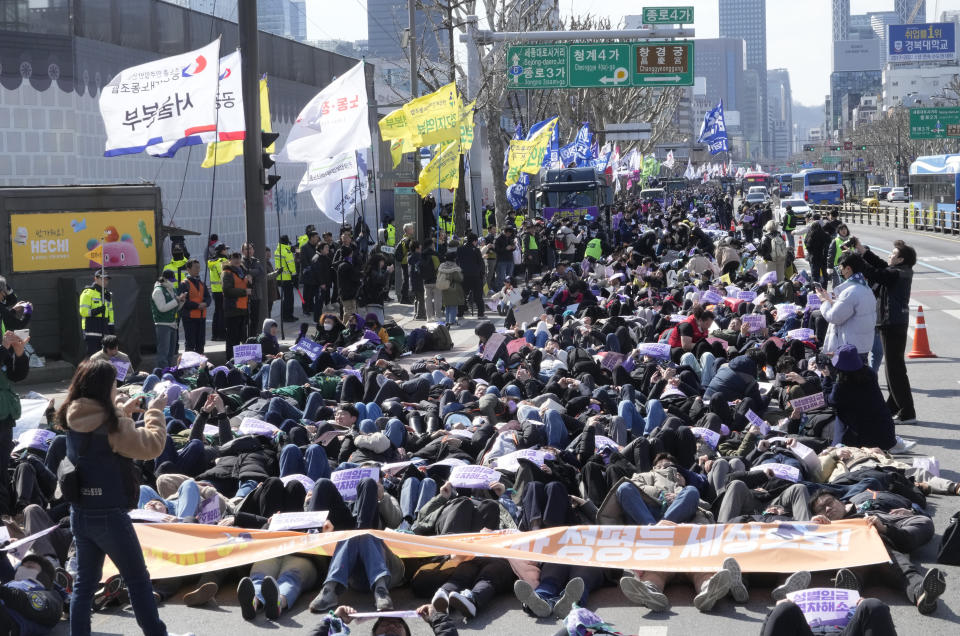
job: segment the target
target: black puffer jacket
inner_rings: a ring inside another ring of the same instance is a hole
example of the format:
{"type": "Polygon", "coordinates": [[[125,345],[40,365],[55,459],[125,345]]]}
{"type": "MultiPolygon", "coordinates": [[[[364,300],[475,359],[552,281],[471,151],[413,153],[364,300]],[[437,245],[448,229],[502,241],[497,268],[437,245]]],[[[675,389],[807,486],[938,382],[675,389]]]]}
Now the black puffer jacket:
{"type": "Polygon", "coordinates": [[[867,249],[862,256],[867,265],[864,275],[877,297],[877,326],[896,326],[909,324],[910,313],[909,302],[912,286],[913,268],[902,265],[890,266],[881,258],[867,249]]]}

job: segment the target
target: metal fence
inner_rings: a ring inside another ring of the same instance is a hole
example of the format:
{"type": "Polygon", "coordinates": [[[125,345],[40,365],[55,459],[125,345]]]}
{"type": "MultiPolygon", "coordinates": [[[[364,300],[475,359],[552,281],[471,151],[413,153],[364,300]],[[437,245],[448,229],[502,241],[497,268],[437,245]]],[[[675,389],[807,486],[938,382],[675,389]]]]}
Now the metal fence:
{"type": "Polygon", "coordinates": [[[953,235],[960,235],[960,220],[956,211],[946,211],[912,208],[910,204],[903,208],[883,204],[872,206],[868,206],[857,203],[847,203],[842,205],[812,205],[811,210],[825,218],[831,211],[839,211],[841,219],[848,224],[855,223],[890,228],[932,232],[953,235]]]}

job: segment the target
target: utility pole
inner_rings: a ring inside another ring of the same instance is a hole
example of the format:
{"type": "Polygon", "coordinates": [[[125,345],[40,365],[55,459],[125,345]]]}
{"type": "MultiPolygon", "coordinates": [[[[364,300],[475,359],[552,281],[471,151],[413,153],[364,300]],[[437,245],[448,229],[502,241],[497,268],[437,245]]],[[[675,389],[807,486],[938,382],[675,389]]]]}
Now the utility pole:
{"type": "MultiPolygon", "coordinates": [[[[410,63],[410,82],[411,100],[418,97],[417,52],[417,43],[415,13],[415,0],[408,0],[409,35],[408,40],[410,63]]],[[[420,196],[416,194],[414,206],[414,219],[416,238],[422,245],[425,237],[425,229],[423,224],[422,203],[420,196]]],[[[420,158],[419,149],[414,152],[413,173],[413,181],[417,183],[419,179],[420,165],[420,158]]]]}
{"type": "MultiPolygon", "coordinates": [[[[262,150],[259,89],[257,9],[257,0],[238,0],[239,47],[241,52],[241,79],[244,109],[245,135],[243,144],[244,180],[246,227],[246,239],[259,251],[262,262],[266,245],[264,202],[264,177],[261,161],[262,150]]],[[[267,277],[261,277],[253,294],[262,299],[267,299],[267,277]]],[[[261,324],[266,315],[267,302],[260,302],[255,324],[261,324]]]]}

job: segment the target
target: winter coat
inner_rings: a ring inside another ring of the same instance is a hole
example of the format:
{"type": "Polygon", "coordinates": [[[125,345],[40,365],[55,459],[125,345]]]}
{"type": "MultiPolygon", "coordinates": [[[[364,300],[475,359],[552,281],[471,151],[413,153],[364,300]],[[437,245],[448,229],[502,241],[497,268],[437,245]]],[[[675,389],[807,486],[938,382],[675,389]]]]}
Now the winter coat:
{"type": "MultiPolygon", "coordinates": [[[[162,411],[155,409],[147,410],[144,416],[144,427],[136,428],[133,421],[117,408],[118,430],[108,434],[108,441],[111,448],[115,453],[131,459],[149,460],[158,457],[164,449],[166,441],[166,433],[165,420],[162,411]]],[[[70,429],[79,433],[91,433],[105,423],[105,409],[97,402],[88,398],[79,398],[71,403],[66,412],[66,424],[70,429]]]]}
{"type": "Polygon", "coordinates": [[[339,292],[341,300],[355,300],[358,296],[362,282],[358,267],[349,261],[341,261],[337,267],[337,288],[339,292]]]}
{"type": "Polygon", "coordinates": [[[485,273],[485,269],[484,260],[478,248],[471,244],[467,244],[460,247],[458,251],[458,264],[463,272],[464,277],[482,277],[485,273]]]}
{"type": "Polygon", "coordinates": [[[757,371],[755,362],[747,356],[737,356],[727,364],[723,365],[716,373],[705,390],[704,399],[709,400],[719,399],[728,402],[749,397],[753,398],[756,405],[763,405],[765,402],[760,392],[756,376],[757,371]]]}
{"type": "Polygon", "coordinates": [[[877,327],[908,325],[910,316],[909,301],[912,287],[913,269],[904,265],[889,266],[884,260],[871,251],[866,250],[863,257],[867,265],[864,275],[873,288],[877,298],[877,327]]]}
{"type": "Polygon", "coordinates": [[[831,355],[844,344],[853,344],[861,355],[867,353],[872,349],[877,318],[877,301],[872,291],[861,277],[854,276],[835,288],[836,300],[823,301],[820,311],[824,319],[829,323],[822,351],[831,355]]]}
{"type": "Polygon", "coordinates": [[[447,277],[450,282],[449,288],[441,291],[444,306],[451,307],[459,306],[465,304],[465,297],[463,287],[463,273],[459,266],[454,262],[446,261],[440,264],[438,272],[438,277],[443,276],[447,277]]]}
{"type": "Polygon", "coordinates": [[[896,445],[895,425],[875,375],[871,373],[872,381],[857,383],[835,381],[828,395],[828,403],[835,408],[837,416],[846,428],[843,438],[843,443],[850,446],[877,447],[886,450],[896,445]]]}

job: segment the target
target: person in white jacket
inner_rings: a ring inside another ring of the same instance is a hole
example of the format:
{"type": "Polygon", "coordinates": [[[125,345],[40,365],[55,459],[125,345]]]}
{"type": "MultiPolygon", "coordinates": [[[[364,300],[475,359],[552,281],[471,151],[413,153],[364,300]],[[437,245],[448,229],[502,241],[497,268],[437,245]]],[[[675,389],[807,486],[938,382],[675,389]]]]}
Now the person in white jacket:
{"type": "Polygon", "coordinates": [[[829,323],[822,349],[825,354],[832,355],[844,344],[850,344],[856,347],[858,353],[865,359],[873,345],[877,306],[876,299],[871,289],[863,276],[864,264],[862,257],[853,252],[847,252],[840,258],[837,269],[844,279],[843,283],[836,287],[832,295],[821,288],[817,292],[821,300],[821,315],[829,323]]]}
{"type": "Polygon", "coordinates": [[[164,270],[160,279],[155,283],[151,296],[151,311],[155,325],[157,354],[155,366],[161,368],[171,367],[178,348],[177,340],[178,332],[177,312],[185,302],[186,292],[177,295],[175,288],[176,273],[171,270],[164,270]]]}

